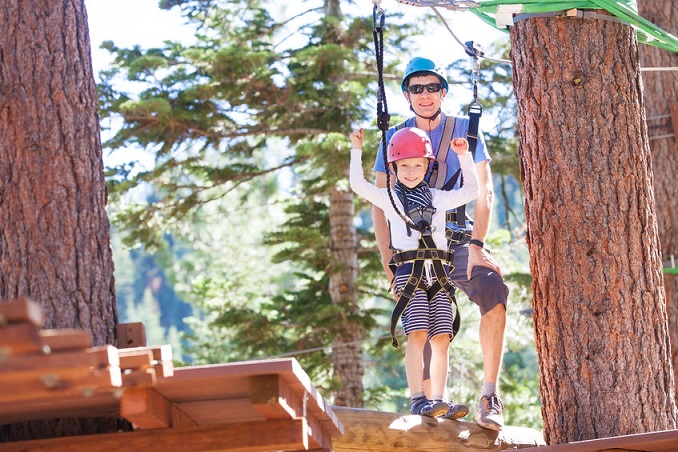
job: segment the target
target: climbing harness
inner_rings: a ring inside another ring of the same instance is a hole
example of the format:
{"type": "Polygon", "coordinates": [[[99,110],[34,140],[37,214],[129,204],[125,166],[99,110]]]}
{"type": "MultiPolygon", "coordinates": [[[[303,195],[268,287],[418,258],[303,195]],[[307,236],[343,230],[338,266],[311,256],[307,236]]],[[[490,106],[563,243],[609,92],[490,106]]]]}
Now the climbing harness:
{"type": "Polygon", "coordinates": [[[396,349],[399,345],[395,331],[403,312],[417,289],[421,289],[427,293],[428,301],[432,300],[439,291],[444,289],[454,308],[454,316],[452,338],[453,340],[460,328],[461,319],[455,295],[456,288],[452,281],[447,275],[443,263],[449,264],[451,270],[453,266],[454,253],[450,251],[437,249],[433,240],[430,230],[422,233],[419,240],[418,249],[414,250],[401,251],[394,253],[390,266],[395,275],[397,268],[408,263],[412,263],[412,269],[409,277],[398,298],[391,317],[390,331],[392,339],[392,344],[396,349]]]}

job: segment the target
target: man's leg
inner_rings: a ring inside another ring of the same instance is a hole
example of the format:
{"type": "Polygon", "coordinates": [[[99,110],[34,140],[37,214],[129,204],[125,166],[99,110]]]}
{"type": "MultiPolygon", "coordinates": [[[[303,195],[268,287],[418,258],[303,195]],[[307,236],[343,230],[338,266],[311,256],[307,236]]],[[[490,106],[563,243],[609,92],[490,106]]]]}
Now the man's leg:
{"type": "Polygon", "coordinates": [[[479,340],[483,356],[484,374],[484,382],[497,384],[504,350],[504,340],[506,320],[506,309],[504,305],[499,304],[483,315],[481,317],[479,331],[479,340]]]}

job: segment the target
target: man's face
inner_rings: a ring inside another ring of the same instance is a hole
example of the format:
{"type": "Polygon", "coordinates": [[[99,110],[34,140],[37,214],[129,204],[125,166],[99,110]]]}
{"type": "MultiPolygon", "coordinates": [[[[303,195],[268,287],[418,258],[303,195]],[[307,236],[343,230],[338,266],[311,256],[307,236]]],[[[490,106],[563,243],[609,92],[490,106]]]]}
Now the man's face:
{"type": "Polygon", "coordinates": [[[424,88],[422,92],[418,94],[414,94],[410,91],[410,87],[417,85],[421,85],[425,87],[431,84],[435,84],[442,85],[439,77],[432,74],[414,76],[409,78],[408,88],[404,94],[406,98],[410,103],[416,114],[425,117],[429,117],[437,113],[446,94],[446,90],[443,88],[437,92],[430,92],[430,89],[424,88]]]}

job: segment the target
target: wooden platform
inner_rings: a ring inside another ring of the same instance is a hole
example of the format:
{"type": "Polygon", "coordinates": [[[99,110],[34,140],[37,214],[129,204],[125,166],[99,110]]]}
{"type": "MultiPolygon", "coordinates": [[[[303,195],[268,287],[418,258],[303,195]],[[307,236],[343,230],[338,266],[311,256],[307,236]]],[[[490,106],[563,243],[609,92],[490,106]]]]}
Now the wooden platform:
{"type": "Polygon", "coordinates": [[[331,450],[332,436],[343,435],[343,427],[295,359],[265,360],[173,369],[170,346],[121,348],[111,346],[91,347],[89,336],[81,331],[61,330],[43,331],[40,309],[28,300],[0,304],[0,424],[68,417],[121,417],[134,424],[136,431],[107,434],[6,443],[1,446],[2,451],[35,450],[101,451],[138,450],[149,447],[159,450],[264,451],[331,450]]]}

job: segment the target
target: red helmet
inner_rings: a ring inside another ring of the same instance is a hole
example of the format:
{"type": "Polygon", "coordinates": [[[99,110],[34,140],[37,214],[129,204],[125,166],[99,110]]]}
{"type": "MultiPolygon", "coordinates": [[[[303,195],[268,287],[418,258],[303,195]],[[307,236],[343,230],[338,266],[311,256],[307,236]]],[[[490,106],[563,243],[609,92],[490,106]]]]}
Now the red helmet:
{"type": "Polygon", "coordinates": [[[388,147],[388,163],[409,158],[418,158],[422,157],[435,160],[430,139],[424,131],[420,129],[411,127],[407,127],[396,131],[390,140],[388,147]]]}

